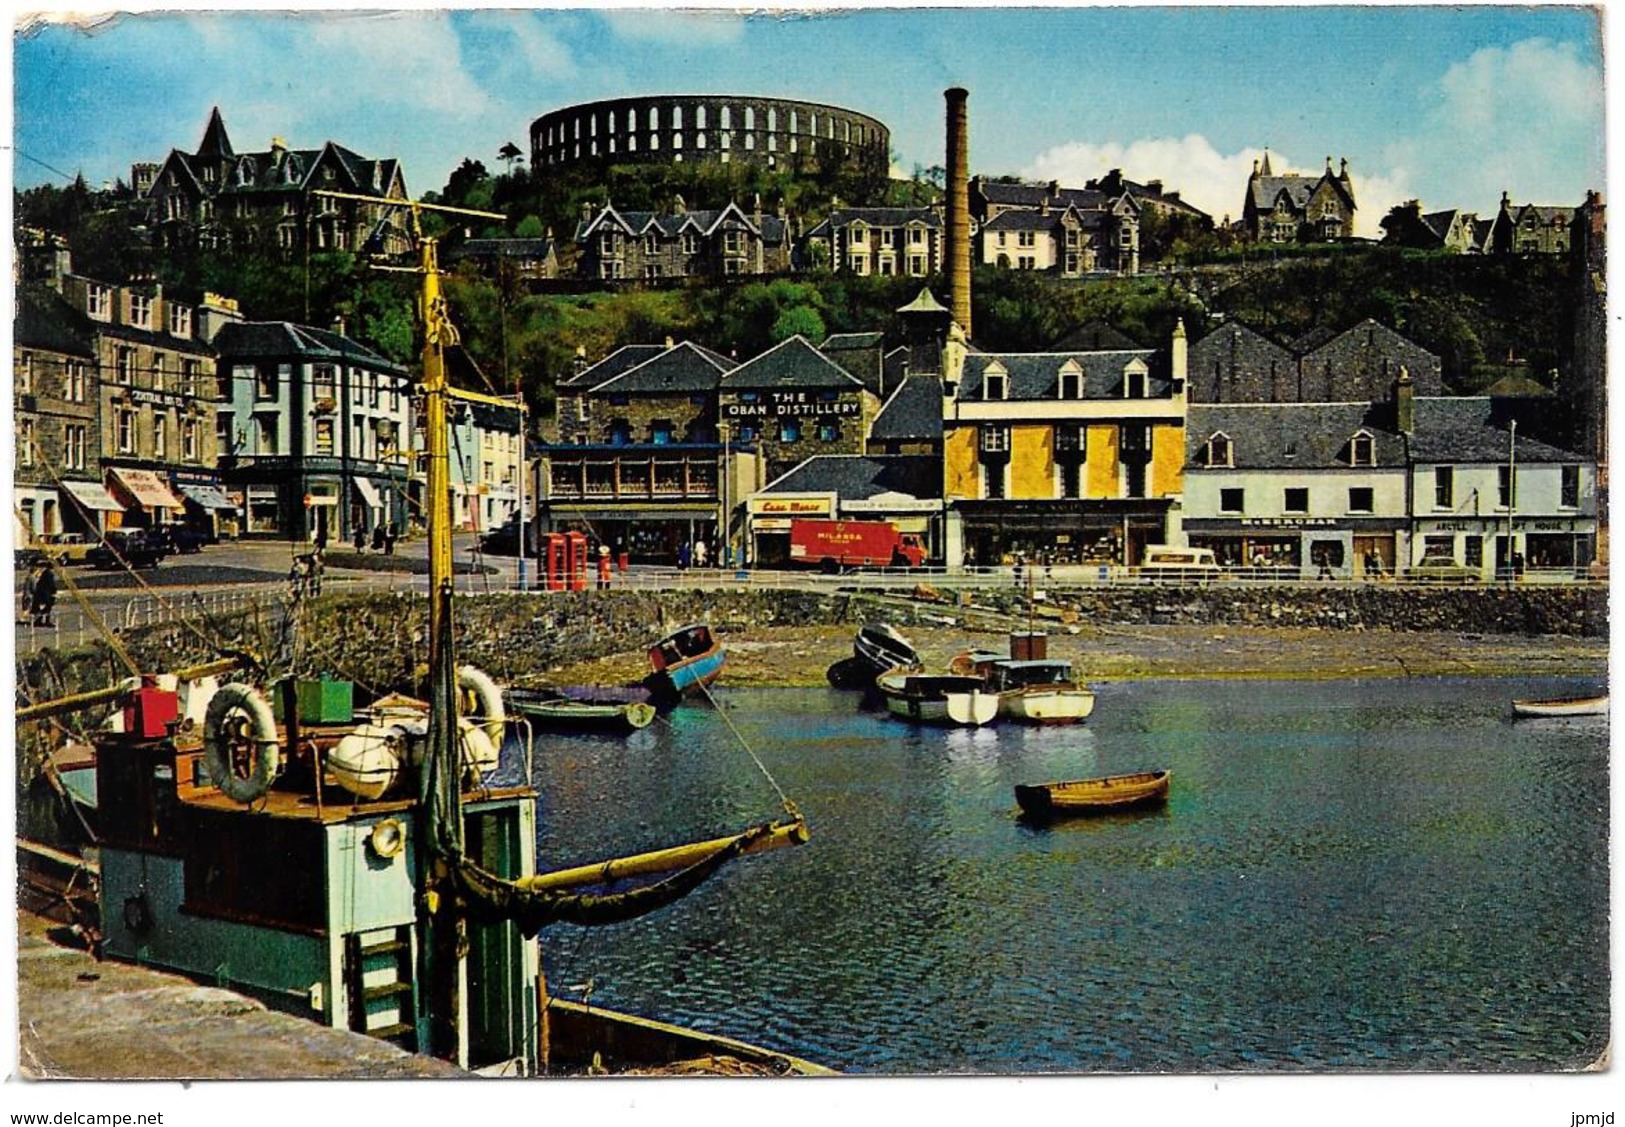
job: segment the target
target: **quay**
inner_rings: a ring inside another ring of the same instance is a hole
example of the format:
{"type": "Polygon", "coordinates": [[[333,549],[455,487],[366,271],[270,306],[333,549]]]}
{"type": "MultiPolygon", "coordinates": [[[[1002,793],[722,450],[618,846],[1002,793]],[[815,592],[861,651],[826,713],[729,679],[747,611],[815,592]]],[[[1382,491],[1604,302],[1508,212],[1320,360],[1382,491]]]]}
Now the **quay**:
{"type": "Polygon", "coordinates": [[[233,991],[198,984],[186,978],[130,964],[95,960],[88,952],[55,942],[53,922],[19,909],[17,916],[18,1069],[30,1080],[246,1079],[464,1079],[470,1074],[440,1059],[406,1052],[386,1042],[272,1010],[233,991]]]}

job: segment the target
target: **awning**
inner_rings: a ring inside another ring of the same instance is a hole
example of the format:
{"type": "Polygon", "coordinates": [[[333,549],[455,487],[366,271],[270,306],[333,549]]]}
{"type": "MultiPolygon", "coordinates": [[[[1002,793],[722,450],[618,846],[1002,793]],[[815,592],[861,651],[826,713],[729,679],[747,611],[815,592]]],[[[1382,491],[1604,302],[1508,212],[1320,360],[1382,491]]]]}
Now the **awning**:
{"type": "Polygon", "coordinates": [[[166,483],[153,471],[112,466],[108,471],[116,483],[133,498],[138,505],[149,508],[161,508],[180,509],[184,507],[183,502],[175,496],[166,483]]]}
{"type": "Polygon", "coordinates": [[[123,512],[123,506],[117,502],[100,482],[63,481],[59,484],[76,502],[85,508],[94,511],[123,512]]]}
{"type": "Polygon", "coordinates": [[[383,501],[373,484],[365,478],[358,477],[352,479],[358,493],[368,507],[373,508],[383,508],[383,501]]]}
{"type": "Polygon", "coordinates": [[[222,490],[214,486],[181,483],[179,488],[187,499],[206,509],[235,511],[238,506],[227,497],[222,490]]]}

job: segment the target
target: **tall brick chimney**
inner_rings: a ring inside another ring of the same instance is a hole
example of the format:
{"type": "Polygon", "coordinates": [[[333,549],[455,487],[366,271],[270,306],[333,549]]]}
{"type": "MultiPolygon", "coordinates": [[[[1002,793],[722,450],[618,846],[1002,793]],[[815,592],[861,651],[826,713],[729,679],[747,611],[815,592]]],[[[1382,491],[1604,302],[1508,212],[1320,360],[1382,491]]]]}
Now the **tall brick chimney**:
{"type": "Polygon", "coordinates": [[[954,322],[960,325],[967,339],[971,338],[971,259],[968,184],[969,180],[967,90],[956,87],[945,91],[947,110],[946,148],[947,204],[946,270],[949,278],[950,306],[954,322]]]}

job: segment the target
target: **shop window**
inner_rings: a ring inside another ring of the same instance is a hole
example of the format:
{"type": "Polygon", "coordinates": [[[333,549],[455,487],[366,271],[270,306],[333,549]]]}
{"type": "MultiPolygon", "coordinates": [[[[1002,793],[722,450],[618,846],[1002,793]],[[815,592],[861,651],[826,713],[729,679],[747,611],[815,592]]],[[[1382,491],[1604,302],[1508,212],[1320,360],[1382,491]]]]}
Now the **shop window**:
{"type": "Polygon", "coordinates": [[[1284,511],[1291,513],[1307,513],[1309,509],[1309,492],[1307,488],[1301,487],[1285,488],[1284,495],[1284,511]]]}
{"type": "Polygon", "coordinates": [[[1370,487],[1350,487],[1348,507],[1350,513],[1371,513],[1374,509],[1374,490],[1370,487]]]}
{"type": "Polygon", "coordinates": [[[1244,511],[1244,488],[1226,488],[1220,490],[1220,511],[1228,513],[1240,513],[1244,511]]]}

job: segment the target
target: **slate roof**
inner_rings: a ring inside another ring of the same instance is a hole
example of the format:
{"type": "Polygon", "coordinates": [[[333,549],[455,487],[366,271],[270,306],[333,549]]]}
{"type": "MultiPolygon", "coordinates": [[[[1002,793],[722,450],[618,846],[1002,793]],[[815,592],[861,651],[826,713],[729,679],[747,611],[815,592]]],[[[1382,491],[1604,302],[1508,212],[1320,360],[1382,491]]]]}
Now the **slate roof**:
{"type": "Polygon", "coordinates": [[[879,347],[884,341],[884,332],[853,332],[829,335],[819,347],[820,351],[827,352],[852,349],[853,350],[879,347]]]}
{"type": "Polygon", "coordinates": [[[1014,210],[1002,212],[982,225],[982,230],[990,232],[1034,230],[1049,230],[1059,225],[1066,210],[1057,210],[1053,208],[1046,212],[1031,210],[1014,210]]]}
{"type": "Polygon", "coordinates": [[[933,228],[943,227],[943,221],[937,212],[928,207],[908,208],[875,207],[871,208],[840,208],[834,210],[808,232],[806,237],[828,237],[834,228],[847,226],[860,221],[872,227],[902,227],[914,222],[933,228]]]}
{"type": "Polygon", "coordinates": [[[869,438],[887,440],[921,440],[940,441],[943,433],[943,382],[937,375],[918,375],[905,378],[887,400],[871,426],[869,438]]]}
{"type": "Polygon", "coordinates": [[[844,500],[866,500],[884,493],[900,493],[923,499],[941,497],[942,459],[936,456],[900,455],[814,455],[762,489],[762,493],[789,493],[832,492],[844,500]]]}
{"type": "Polygon", "coordinates": [[[622,211],[608,205],[578,227],[575,236],[577,242],[586,241],[604,223],[613,222],[631,235],[640,236],[652,231],[668,239],[675,239],[690,229],[707,236],[719,228],[730,218],[760,235],[766,244],[775,245],[785,242],[789,229],[788,221],[777,215],[763,213],[760,224],[734,203],[723,208],[706,210],[692,209],[670,214],[648,211],[622,211]]]}
{"type": "MultiPolygon", "coordinates": [[[[883,360],[883,380],[885,384],[890,385],[903,378],[912,366],[909,346],[899,346],[886,353],[883,360]]],[[[931,365],[933,369],[941,365],[931,365]]]]}
{"type": "Polygon", "coordinates": [[[593,365],[558,381],[557,387],[592,387],[605,382],[667,350],[661,345],[626,345],[593,365]]]}
{"type": "Polygon", "coordinates": [[[1284,192],[1293,210],[1301,212],[1305,209],[1310,199],[1323,181],[1329,181],[1334,189],[1353,207],[1354,202],[1348,188],[1338,177],[1328,170],[1314,177],[1296,173],[1273,175],[1260,174],[1249,179],[1250,199],[1256,209],[1262,211],[1274,210],[1276,199],[1284,192]]]}
{"type": "Polygon", "coordinates": [[[1232,464],[1235,469],[1297,470],[1348,469],[1348,441],[1362,430],[1373,437],[1376,467],[1402,468],[1407,464],[1405,441],[1395,428],[1393,403],[1365,403],[1303,404],[1298,403],[1190,405],[1186,422],[1186,469],[1205,470],[1207,443],[1216,434],[1224,434],[1232,443],[1232,464]]]}
{"type": "Polygon", "coordinates": [[[834,388],[840,390],[857,390],[863,388],[863,382],[846,371],[815,348],[801,335],[795,334],[753,359],[734,368],[721,378],[721,387],[730,390],[764,388],[834,388]]]}
{"type": "Polygon", "coordinates": [[[341,359],[391,373],[404,374],[406,369],[348,337],[329,331],[283,321],[271,322],[229,322],[221,327],[212,344],[223,358],[260,358],[298,356],[327,359],[341,359]]]}
{"type": "Polygon", "coordinates": [[[982,373],[995,362],[1003,366],[1008,373],[1007,400],[1055,399],[1058,393],[1059,370],[1070,361],[1075,361],[1084,372],[1083,399],[1122,398],[1125,367],[1138,357],[1148,365],[1147,398],[1167,397],[1171,392],[1171,382],[1160,364],[1156,350],[1139,349],[1107,352],[995,353],[971,353],[967,355],[957,397],[961,400],[982,400],[982,373]]]}
{"type": "Polygon", "coordinates": [[[1012,207],[1036,209],[1047,198],[1052,210],[1071,206],[1083,211],[1100,210],[1109,206],[1109,197],[1103,192],[1086,188],[1060,188],[1052,195],[1048,184],[1011,184],[981,180],[978,186],[980,192],[989,203],[1012,207]]]}
{"type": "MultiPolygon", "coordinates": [[[[1465,397],[1415,398],[1415,430],[1411,447],[1414,461],[1428,463],[1501,463],[1507,461],[1513,441],[1509,426],[1514,416],[1514,404],[1494,400],[1487,396],[1465,397]]],[[[1554,447],[1529,437],[1526,431],[1516,436],[1515,455],[1517,463],[1572,463],[1586,460],[1582,455],[1554,447]]]]}
{"type": "Polygon", "coordinates": [[[661,349],[658,355],[590,387],[592,394],[664,394],[705,392],[717,390],[722,374],[730,367],[730,362],[689,342],[683,342],[668,349],[661,349]]]}
{"type": "Polygon", "coordinates": [[[1288,347],[1290,351],[1301,356],[1314,351],[1335,339],[1340,335],[1337,331],[1322,325],[1311,329],[1288,343],[1288,347]]]}
{"type": "Polygon", "coordinates": [[[14,329],[16,346],[91,359],[96,357],[94,324],[53,290],[40,286],[29,285],[19,288],[17,295],[17,315],[14,329]]]}

